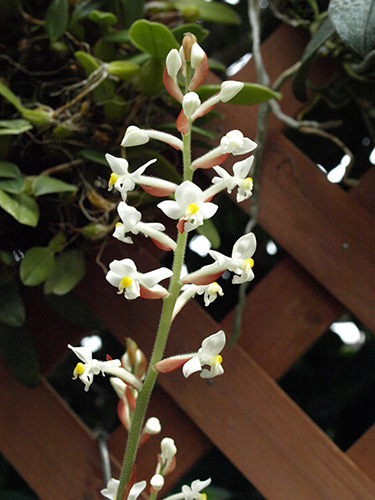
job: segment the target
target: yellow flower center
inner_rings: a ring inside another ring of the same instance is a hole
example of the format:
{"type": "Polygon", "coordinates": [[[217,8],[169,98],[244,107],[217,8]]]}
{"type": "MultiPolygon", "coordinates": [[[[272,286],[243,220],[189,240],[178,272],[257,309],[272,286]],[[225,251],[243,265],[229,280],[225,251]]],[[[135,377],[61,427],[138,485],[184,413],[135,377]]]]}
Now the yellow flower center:
{"type": "Polygon", "coordinates": [[[191,203],[186,209],[186,215],[188,216],[193,215],[199,211],[199,208],[197,204],[193,203],[191,203]]]}
{"type": "Polygon", "coordinates": [[[121,222],[117,222],[115,225],[116,228],[125,225],[121,222]]]}
{"type": "Polygon", "coordinates": [[[243,270],[247,270],[253,267],[254,265],[254,260],[251,258],[247,258],[249,259],[246,259],[242,262],[241,267],[243,270]]]}
{"type": "Polygon", "coordinates": [[[115,173],[112,173],[109,180],[109,185],[112,186],[116,183],[119,177],[119,175],[115,173]]]}
{"type": "Polygon", "coordinates": [[[253,179],[250,177],[249,177],[241,181],[240,187],[245,190],[251,189],[253,184],[253,179]]]}
{"type": "Polygon", "coordinates": [[[74,376],[81,375],[84,373],[85,369],[85,365],[83,363],[79,362],[76,366],[74,370],[74,376]]]}
{"type": "Polygon", "coordinates": [[[207,495],[205,493],[203,494],[200,493],[197,498],[199,500],[207,500],[207,495]]]}
{"type": "Polygon", "coordinates": [[[223,359],[221,355],[217,355],[217,356],[212,357],[210,361],[210,365],[213,366],[217,366],[221,364],[223,359]]]}
{"type": "Polygon", "coordinates": [[[131,285],[133,281],[129,276],[125,276],[120,282],[119,287],[119,291],[120,293],[125,289],[131,285]]]}

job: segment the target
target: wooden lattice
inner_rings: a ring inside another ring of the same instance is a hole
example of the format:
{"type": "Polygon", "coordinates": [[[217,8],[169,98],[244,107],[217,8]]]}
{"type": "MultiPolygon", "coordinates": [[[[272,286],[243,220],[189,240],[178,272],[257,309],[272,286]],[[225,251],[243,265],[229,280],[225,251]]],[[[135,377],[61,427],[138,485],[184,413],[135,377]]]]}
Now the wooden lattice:
{"type": "MultiPolygon", "coordinates": [[[[225,351],[225,375],[212,385],[194,384],[177,373],[159,377],[159,385],[149,413],[162,418],[164,434],[174,438],[179,450],[177,471],[168,478],[168,486],[193,466],[212,445],[220,449],[237,468],[248,478],[267,500],[373,500],[375,496],[375,426],[370,428],[346,453],[342,452],[275,383],[346,308],[375,332],[374,194],[375,190],[375,173],[373,169],[363,176],[358,187],[347,193],[329,182],[310,160],[282,135],[280,123],[271,120],[263,161],[259,210],[259,223],[288,253],[248,295],[243,317],[242,334],[237,345],[225,351]]],[[[15,380],[1,361],[0,447],[2,452],[43,500],[98,500],[102,481],[99,453],[95,438],[66,405],[45,380],[34,389],[27,389],[15,380]]],[[[145,351],[149,354],[161,304],[155,301],[141,301],[128,302],[114,293],[94,266],[76,292],[104,321],[114,335],[123,340],[124,335],[133,337],[145,351]]],[[[42,298],[32,293],[29,300],[35,314],[30,323],[34,331],[44,372],[48,370],[79,333],[44,309],[42,298]]],[[[219,325],[195,302],[188,304],[175,321],[167,353],[190,351],[206,336],[222,328],[229,334],[232,328],[233,311],[219,325]]],[[[262,46],[265,63],[272,80],[300,57],[304,42],[295,31],[283,26],[262,46]]],[[[226,108],[225,130],[240,128],[246,136],[255,137],[256,115],[253,109],[234,107],[232,112],[226,108]]],[[[159,444],[159,439],[148,441],[139,453],[138,462],[143,478],[152,476],[159,444]]],[[[125,444],[125,431],[119,427],[108,439],[115,478],[125,444]]],[[[130,248],[139,268],[146,270],[153,267],[154,258],[143,248],[130,248]]],[[[283,91],[282,108],[292,116],[299,109],[288,88],[283,91]]],[[[255,81],[251,63],[235,79],[255,81]]]]}

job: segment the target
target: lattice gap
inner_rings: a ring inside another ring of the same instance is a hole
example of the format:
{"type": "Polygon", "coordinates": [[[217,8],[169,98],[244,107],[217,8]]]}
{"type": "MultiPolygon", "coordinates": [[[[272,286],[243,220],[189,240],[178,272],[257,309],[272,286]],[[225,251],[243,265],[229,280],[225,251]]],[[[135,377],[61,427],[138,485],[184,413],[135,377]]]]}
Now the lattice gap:
{"type": "Polygon", "coordinates": [[[286,392],[322,429],[344,452],[375,422],[375,409],[373,403],[375,396],[375,374],[373,364],[375,356],[375,339],[373,334],[367,329],[350,313],[346,312],[336,320],[315,344],[282,378],[279,383],[286,392]]]}

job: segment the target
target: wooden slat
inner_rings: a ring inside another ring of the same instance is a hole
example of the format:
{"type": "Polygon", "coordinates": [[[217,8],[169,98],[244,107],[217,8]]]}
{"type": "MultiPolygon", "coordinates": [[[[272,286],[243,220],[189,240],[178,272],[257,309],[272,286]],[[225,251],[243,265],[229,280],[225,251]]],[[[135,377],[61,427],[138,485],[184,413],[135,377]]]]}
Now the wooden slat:
{"type": "MultiPolygon", "coordinates": [[[[16,381],[0,359],[0,371],[2,379],[0,386],[0,449],[9,462],[14,466],[39,497],[44,500],[70,500],[85,499],[98,500],[102,498],[99,491],[103,487],[99,453],[96,441],[89,431],[79,420],[45,380],[35,388],[29,389],[16,381]]],[[[118,468],[118,464],[112,460],[112,465],[115,475],[118,468]]]]}
{"type": "MultiPolygon", "coordinates": [[[[281,390],[238,345],[232,350],[227,349],[224,355],[225,376],[215,379],[213,387],[196,377],[186,380],[178,373],[161,376],[159,382],[208,436],[250,480],[268,500],[289,500],[293,498],[300,500],[322,499],[343,500],[373,499],[375,494],[375,486],[281,390]]],[[[190,311],[183,311],[175,326],[170,345],[171,350],[191,349],[200,343],[201,338],[215,330],[215,323],[200,315],[199,324],[196,319],[199,313],[193,311],[197,304],[191,304],[190,311]]]]}
{"type": "MultiPolygon", "coordinates": [[[[292,259],[287,256],[272,269],[255,287],[247,297],[242,316],[242,324],[241,333],[238,342],[262,367],[273,378],[278,380],[327,329],[330,325],[343,311],[343,306],[339,303],[328,293],[292,259]]],[[[222,328],[231,336],[235,311],[233,310],[222,320],[222,328]]]]}

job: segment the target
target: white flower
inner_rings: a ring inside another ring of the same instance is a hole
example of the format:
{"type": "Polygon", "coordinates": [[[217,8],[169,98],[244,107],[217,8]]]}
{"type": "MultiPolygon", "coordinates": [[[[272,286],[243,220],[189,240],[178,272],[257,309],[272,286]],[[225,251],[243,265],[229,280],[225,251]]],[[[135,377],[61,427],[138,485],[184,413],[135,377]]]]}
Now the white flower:
{"type": "Polygon", "coordinates": [[[136,236],[140,231],[145,237],[150,237],[157,246],[165,250],[171,250],[176,248],[176,242],[162,232],[165,231],[164,225],[160,223],[145,223],[141,222],[141,213],[134,207],[129,206],[124,202],[120,202],[118,206],[118,212],[122,222],[117,223],[113,236],[123,242],[132,244],[133,240],[130,236],[126,236],[126,233],[130,232],[136,236]]]}
{"type": "Polygon", "coordinates": [[[161,281],[171,276],[173,273],[170,269],[163,267],[147,273],[142,273],[138,272],[135,263],[130,259],[124,259],[119,261],[115,259],[110,265],[110,270],[105,277],[109,283],[118,288],[118,293],[123,293],[127,299],[132,300],[140,296],[146,298],[154,299],[164,297],[169,293],[165,288],[157,284],[161,281]]]}
{"type": "Polygon", "coordinates": [[[253,182],[252,178],[247,176],[249,173],[254,160],[253,155],[243,160],[234,164],[233,167],[234,176],[230,175],[225,169],[219,166],[212,167],[219,176],[212,179],[213,186],[212,186],[205,191],[205,199],[210,199],[221,190],[226,189],[228,193],[231,193],[234,188],[238,186],[237,201],[239,203],[249,198],[252,194],[253,182]]]}
{"type": "Polygon", "coordinates": [[[150,139],[154,139],[159,140],[168,144],[175,148],[175,149],[182,150],[183,146],[183,142],[174,135],[152,129],[148,130],[141,129],[135,126],[129,126],[127,129],[121,144],[124,147],[128,147],[142,145],[147,143],[150,139]]]}
{"type": "Polygon", "coordinates": [[[204,481],[196,480],[192,482],[190,487],[186,485],[182,486],[181,492],[170,496],[163,500],[204,500],[208,497],[204,494],[199,493],[204,489],[212,482],[210,478],[204,481]]]}
{"type": "Polygon", "coordinates": [[[179,219],[179,223],[177,225],[178,230],[181,232],[194,230],[199,226],[203,224],[203,220],[211,217],[216,213],[218,206],[212,203],[204,201],[204,192],[196,185],[189,181],[185,181],[176,188],[175,197],[176,201],[168,200],[159,203],[158,206],[167,216],[173,219],[179,219]]]}
{"type": "Polygon", "coordinates": [[[154,369],[162,373],[168,373],[182,367],[183,374],[186,378],[196,371],[201,371],[200,376],[203,378],[211,378],[223,374],[224,371],[221,365],[222,361],[222,358],[220,354],[225,345],[226,340],[224,331],[221,330],[203,340],[201,347],[196,353],[191,353],[173,356],[162,360],[154,365],[154,369]],[[210,366],[210,369],[202,369],[204,365],[210,366]]]}
{"type": "Polygon", "coordinates": [[[191,167],[194,171],[198,168],[210,168],[223,162],[229,154],[238,155],[249,153],[257,147],[257,144],[249,138],[243,136],[242,132],[238,130],[232,130],[221,138],[220,145],[210,151],[192,162],[191,167]]]}
{"type": "Polygon", "coordinates": [[[206,307],[216,299],[218,294],[223,297],[224,293],[221,287],[216,281],[207,285],[200,285],[190,284],[184,285],[181,289],[182,292],[177,299],[173,312],[172,321],[175,317],[181,310],[188,301],[196,295],[194,294],[204,295],[204,302],[206,307]]]}
{"type": "Polygon", "coordinates": [[[197,371],[201,371],[200,376],[203,378],[211,378],[223,374],[224,371],[221,365],[222,361],[222,358],[220,354],[225,345],[226,340],[224,331],[221,330],[203,340],[201,348],[198,351],[192,358],[183,365],[183,373],[186,378],[197,371]],[[210,369],[202,369],[204,365],[210,366],[210,369]]]}
{"type": "MultiPolygon", "coordinates": [[[[106,498],[110,500],[116,500],[116,497],[120,481],[112,478],[108,481],[107,488],[101,490],[101,494],[106,498]]],[[[127,500],[136,500],[141,493],[145,488],[147,484],[146,481],[140,481],[142,482],[135,483],[130,490],[128,495],[127,500]]]]}
{"type": "Polygon", "coordinates": [[[161,442],[161,452],[158,456],[158,462],[155,473],[156,475],[160,474],[164,476],[174,470],[176,463],[175,456],[177,452],[177,448],[175,444],[173,439],[168,437],[164,437],[161,442]]]}
{"type": "Polygon", "coordinates": [[[121,366],[121,360],[100,361],[92,358],[92,353],[90,349],[86,347],[74,347],[69,344],[68,346],[77,356],[81,361],[76,366],[73,373],[73,379],[75,380],[79,377],[81,381],[85,384],[85,391],[88,391],[93,381],[93,377],[101,372],[104,376],[106,371],[108,373],[108,369],[121,366]]]}
{"type": "Polygon", "coordinates": [[[109,180],[109,185],[108,190],[112,190],[114,186],[122,195],[125,200],[127,192],[133,190],[138,182],[139,183],[141,175],[142,175],[148,166],[156,161],[156,159],[152,159],[144,165],[140,167],[134,172],[128,172],[129,165],[127,160],[113,156],[109,154],[104,155],[112,170],[112,173],[109,180]]]}
{"type": "Polygon", "coordinates": [[[219,252],[210,250],[208,253],[216,262],[203,267],[199,270],[189,274],[182,279],[182,283],[193,283],[197,285],[201,285],[209,283],[216,279],[226,270],[233,272],[237,275],[232,278],[232,284],[240,284],[252,280],[254,276],[252,269],[254,262],[252,258],[256,248],[256,239],[254,233],[248,233],[237,240],[233,247],[231,257],[227,257],[219,252]]]}

